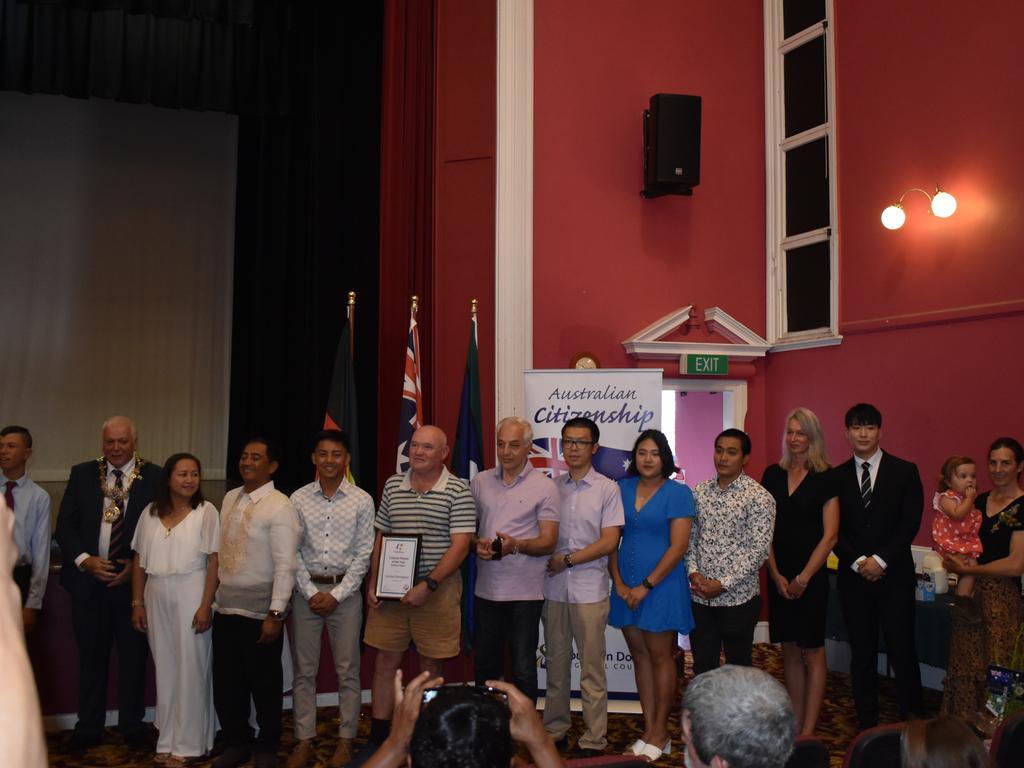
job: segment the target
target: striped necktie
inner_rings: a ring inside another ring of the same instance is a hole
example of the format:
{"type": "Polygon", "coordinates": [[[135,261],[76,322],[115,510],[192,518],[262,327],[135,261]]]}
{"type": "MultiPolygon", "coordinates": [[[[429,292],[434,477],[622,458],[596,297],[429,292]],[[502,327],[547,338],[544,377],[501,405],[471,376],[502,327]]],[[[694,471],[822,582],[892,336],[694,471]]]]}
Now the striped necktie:
{"type": "Polygon", "coordinates": [[[872,493],[870,473],[870,465],[866,460],[862,465],[862,471],[860,489],[864,507],[866,508],[870,505],[872,493]]]}
{"type": "MultiPolygon", "coordinates": [[[[124,525],[125,511],[123,502],[118,502],[117,505],[121,512],[117,519],[112,523],[108,556],[108,559],[113,560],[125,558],[127,554],[122,552],[124,545],[124,525]]],[[[114,486],[117,489],[123,489],[123,472],[119,469],[113,469],[112,473],[115,479],[114,486]]]]}

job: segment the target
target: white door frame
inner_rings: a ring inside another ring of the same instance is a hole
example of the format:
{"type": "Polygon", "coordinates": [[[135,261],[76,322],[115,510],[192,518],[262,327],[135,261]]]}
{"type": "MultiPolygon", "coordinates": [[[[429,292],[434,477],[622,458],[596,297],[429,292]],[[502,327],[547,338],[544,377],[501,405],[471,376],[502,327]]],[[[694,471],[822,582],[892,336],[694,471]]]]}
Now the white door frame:
{"type": "Polygon", "coordinates": [[[732,428],[743,429],[747,410],[747,384],[746,380],[730,379],[678,379],[662,378],[662,389],[667,390],[701,392],[721,392],[723,396],[722,411],[723,429],[732,428]]]}

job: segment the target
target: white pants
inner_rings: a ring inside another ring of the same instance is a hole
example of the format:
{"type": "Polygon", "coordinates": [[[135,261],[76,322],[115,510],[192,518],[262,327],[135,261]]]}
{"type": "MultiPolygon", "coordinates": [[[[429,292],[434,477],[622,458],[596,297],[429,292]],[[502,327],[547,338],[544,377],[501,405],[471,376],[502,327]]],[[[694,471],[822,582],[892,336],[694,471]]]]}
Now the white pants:
{"type": "Polygon", "coordinates": [[[145,589],[145,598],[149,642],[155,665],[157,693],[155,725],[159,732],[156,752],[188,757],[205,755],[212,749],[216,727],[213,704],[211,655],[212,631],[197,634],[191,625],[202,596],[207,572],[203,570],[190,573],[148,577],[145,589]]]}

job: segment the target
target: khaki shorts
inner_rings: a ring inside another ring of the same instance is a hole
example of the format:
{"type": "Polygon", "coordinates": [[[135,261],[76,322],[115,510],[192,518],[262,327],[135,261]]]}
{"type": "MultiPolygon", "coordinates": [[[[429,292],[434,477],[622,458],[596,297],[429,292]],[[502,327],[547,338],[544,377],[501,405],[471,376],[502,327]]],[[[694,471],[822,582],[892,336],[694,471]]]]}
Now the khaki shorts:
{"type": "Polygon", "coordinates": [[[404,605],[397,601],[382,601],[379,609],[368,608],[364,639],[365,644],[383,651],[404,652],[412,641],[415,645],[418,653],[427,658],[444,659],[458,656],[460,651],[462,581],[460,573],[456,572],[441,582],[438,588],[423,606],[415,607],[404,605]]]}

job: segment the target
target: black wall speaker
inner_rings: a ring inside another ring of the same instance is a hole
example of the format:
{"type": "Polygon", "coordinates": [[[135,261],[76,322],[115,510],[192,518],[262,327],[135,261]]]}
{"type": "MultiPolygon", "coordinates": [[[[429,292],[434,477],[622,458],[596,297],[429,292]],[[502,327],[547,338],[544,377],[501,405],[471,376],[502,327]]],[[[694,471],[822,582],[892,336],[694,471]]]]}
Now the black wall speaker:
{"type": "Polygon", "coordinates": [[[644,111],[644,188],[642,194],[645,198],[671,194],[682,195],[692,195],[692,188],[700,183],[701,96],[671,94],[655,94],[650,99],[650,109],[644,111]]]}

